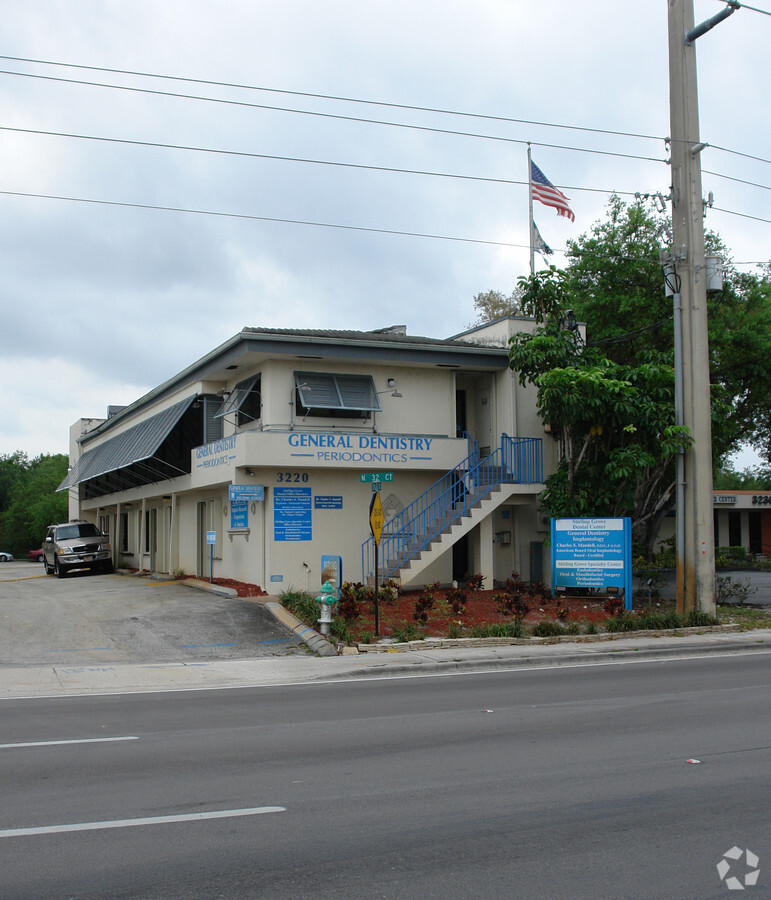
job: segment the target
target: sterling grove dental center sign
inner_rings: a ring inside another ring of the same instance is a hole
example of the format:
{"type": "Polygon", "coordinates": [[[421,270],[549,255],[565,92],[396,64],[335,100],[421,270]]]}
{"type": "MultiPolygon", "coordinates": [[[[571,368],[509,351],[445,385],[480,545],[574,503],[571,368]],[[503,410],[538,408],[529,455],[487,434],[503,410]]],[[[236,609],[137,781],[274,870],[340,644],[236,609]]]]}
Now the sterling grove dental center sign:
{"type": "Polygon", "coordinates": [[[632,609],[631,518],[564,518],[551,520],[552,587],[562,587],[595,588],[599,589],[611,587],[624,590],[626,609],[632,609]]]}

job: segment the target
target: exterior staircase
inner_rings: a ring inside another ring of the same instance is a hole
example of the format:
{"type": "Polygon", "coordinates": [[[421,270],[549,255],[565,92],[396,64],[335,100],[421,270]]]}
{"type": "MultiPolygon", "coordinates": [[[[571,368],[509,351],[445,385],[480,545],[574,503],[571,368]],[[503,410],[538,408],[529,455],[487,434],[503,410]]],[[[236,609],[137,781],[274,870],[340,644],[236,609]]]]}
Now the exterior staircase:
{"type": "MultiPolygon", "coordinates": [[[[409,584],[455,543],[516,493],[522,493],[522,485],[540,485],[543,479],[542,441],[535,438],[512,438],[502,435],[500,447],[483,460],[479,458],[478,448],[474,447],[466,460],[444,475],[401,512],[384,525],[379,548],[378,572],[380,579],[398,579],[403,586],[409,584]]],[[[362,579],[365,583],[375,581],[375,541],[371,538],[362,545],[362,579]]]]}

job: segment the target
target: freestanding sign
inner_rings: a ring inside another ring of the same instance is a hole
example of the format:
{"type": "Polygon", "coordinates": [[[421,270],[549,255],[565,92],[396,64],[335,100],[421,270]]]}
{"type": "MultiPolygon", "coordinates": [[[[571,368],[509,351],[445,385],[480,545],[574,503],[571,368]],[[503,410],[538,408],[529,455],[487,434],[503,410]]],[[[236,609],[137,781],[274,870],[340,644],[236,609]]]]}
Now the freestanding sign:
{"type": "Polygon", "coordinates": [[[328,581],[334,587],[338,600],[340,596],[340,589],[342,582],[342,556],[322,555],[321,560],[321,581],[322,585],[328,581]]]}
{"type": "Polygon", "coordinates": [[[610,588],[624,589],[625,609],[632,610],[631,518],[573,518],[551,519],[552,587],[610,588]]]}

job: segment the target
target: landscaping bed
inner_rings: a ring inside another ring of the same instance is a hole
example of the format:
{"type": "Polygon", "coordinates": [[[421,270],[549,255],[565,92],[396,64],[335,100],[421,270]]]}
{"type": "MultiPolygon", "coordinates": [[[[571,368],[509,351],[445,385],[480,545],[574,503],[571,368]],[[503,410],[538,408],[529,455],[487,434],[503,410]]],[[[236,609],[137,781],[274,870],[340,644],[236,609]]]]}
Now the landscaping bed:
{"type": "MultiPolygon", "coordinates": [[[[360,584],[344,584],[334,611],[330,639],[339,643],[359,646],[381,642],[404,645],[418,641],[508,639],[538,638],[553,639],[610,633],[625,634],[639,631],[662,632],[691,627],[713,627],[721,624],[718,619],[700,612],[678,617],[671,602],[657,601],[650,604],[644,601],[632,611],[625,611],[618,597],[557,595],[555,599],[543,585],[531,585],[512,577],[500,588],[488,591],[472,585],[466,588],[442,588],[438,585],[430,585],[418,591],[400,591],[392,584],[385,585],[378,601],[378,631],[376,635],[374,602],[371,589],[360,584]]],[[[321,605],[308,593],[289,591],[280,596],[282,603],[310,627],[317,629],[321,605]]]]}

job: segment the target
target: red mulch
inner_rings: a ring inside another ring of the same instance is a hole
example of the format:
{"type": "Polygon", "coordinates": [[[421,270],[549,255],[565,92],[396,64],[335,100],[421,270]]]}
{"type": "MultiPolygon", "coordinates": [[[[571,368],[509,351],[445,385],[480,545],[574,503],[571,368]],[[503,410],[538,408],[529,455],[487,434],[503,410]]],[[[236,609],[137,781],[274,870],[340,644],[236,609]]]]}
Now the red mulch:
{"type": "MultiPolygon", "coordinates": [[[[446,598],[446,592],[440,590],[435,593],[436,599],[433,608],[429,611],[427,623],[423,625],[415,621],[413,615],[419,591],[402,594],[394,601],[379,602],[380,631],[382,636],[390,636],[394,629],[412,623],[428,636],[435,637],[447,636],[450,625],[470,628],[477,625],[494,624],[514,621],[512,617],[504,615],[499,612],[493,599],[501,591],[489,590],[469,592],[465,612],[461,615],[454,615],[446,598]]],[[[568,609],[568,615],[561,622],[604,623],[609,617],[603,608],[605,598],[593,597],[568,597],[560,596],[557,602],[535,602],[523,622],[527,626],[545,620],[557,621],[557,609],[568,609]]],[[[361,631],[374,631],[374,604],[363,605],[363,611],[352,630],[356,635],[361,631]]]]}
{"type": "Polygon", "coordinates": [[[232,588],[236,590],[239,597],[252,597],[267,596],[267,592],[263,590],[257,585],[243,582],[227,578],[215,577],[212,582],[218,585],[232,588]]]}
{"type": "MultiPolygon", "coordinates": [[[[478,625],[506,623],[513,621],[512,617],[500,613],[493,598],[501,592],[497,590],[468,591],[464,614],[454,615],[446,597],[448,592],[440,590],[435,592],[435,601],[425,625],[416,621],[413,616],[420,591],[412,591],[402,594],[395,600],[379,600],[379,623],[381,636],[388,637],[398,628],[413,624],[429,637],[447,636],[450,626],[469,628],[478,625]]],[[[557,609],[567,609],[568,613],[561,622],[603,623],[610,617],[603,608],[605,597],[573,597],[559,596],[557,601],[533,602],[531,610],[522,622],[528,627],[545,620],[558,621],[557,609]]],[[[213,578],[214,583],[235,589],[240,597],[253,597],[266,596],[267,592],[257,585],[226,578],[213,578]]],[[[361,636],[365,632],[374,633],[374,603],[362,604],[362,613],[351,628],[355,636],[361,636]]]]}

